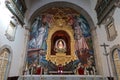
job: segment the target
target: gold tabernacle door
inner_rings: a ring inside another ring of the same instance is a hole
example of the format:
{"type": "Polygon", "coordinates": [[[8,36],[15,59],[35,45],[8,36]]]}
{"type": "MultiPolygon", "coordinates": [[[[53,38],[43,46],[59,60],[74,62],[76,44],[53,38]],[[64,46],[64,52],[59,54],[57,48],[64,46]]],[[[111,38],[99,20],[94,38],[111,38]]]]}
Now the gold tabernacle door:
{"type": "Polygon", "coordinates": [[[64,24],[62,20],[57,20],[56,23],[53,24],[50,28],[48,33],[47,44],[47,51],[46,58],[47,60],[52,62],[53,63],[57,65],[63,65],[63,66],[72,61],[76,60],[75,49],[74,44],[75,46],[74,33],[72,27],[68,25],[64,24]]]}

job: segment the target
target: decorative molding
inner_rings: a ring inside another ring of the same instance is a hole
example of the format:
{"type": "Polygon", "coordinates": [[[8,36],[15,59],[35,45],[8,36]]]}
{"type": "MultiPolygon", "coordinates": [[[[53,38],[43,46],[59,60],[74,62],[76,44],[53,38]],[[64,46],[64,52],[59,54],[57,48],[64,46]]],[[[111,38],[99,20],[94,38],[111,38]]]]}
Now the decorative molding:
{"type": "MultiPolygon", "coordinates": [[[[11,12],[14,16],[16,16],[21,25],[25,24],[24,23],[24,13],[26,12],[24,12],[26,9],[26,7],[24,7],[23,8],[23,3],[21,3],[21,6],[17,6],[17,2],[16,4],[14,0],[6,0],[5,2],[6,6],[11,12]],[[25,10],[20,10],[19,7],[22,7],[22,9],[23,9],[25,10]]],[[[24,0],[22,0],[22,1],[23,1],[24,0]]]]}
{"type": "Polygon", "coordinates": [[[9,74],[11,62],[12,58],[13,52],[12,48],[8,45],[2,45],[4,46],[0,47],[0,55],[4,49],[7,49],[8,50],[10,55],[9,54],[8,65],[6,69],[5,76],[4,80],[7,80],[9,74]]]}
{"type": "Polygon", "coordinates": [[[104,23],[104,19],[108,16],[109,13],[110,15],[111,11],[113,11],[115,9],[115,5],[113,4],[118,0],[100,0],[102,1],[98,1],[96,6],[95,9],[97,13],[98,25],[100,25],[103,21],[104,23]]]}
{"type": "Polygon", "coordinates": [[[12,48],[8,45],[2,45],[4,46],[0,47],[0,54],[2,50],[6,48],[9,50],[10,54],[13,54],[13,52],[12,48]]]}
{"type": "Polygon", "coordinates": [[[108,13],[110,14],[107,14],[107,15],[101,23],[101,24],[105,24],[105,25],[109,22],[107,21],[113,18],[114,17],[112,17],[115,11],[115,8],[113,9],[108,13]]]}
{"type": "Polygon", "coordinates": [[[14,15],[11,19],[7,29],[5,35],[6,36],[8,40],[13,41],[14,41],[15,37],[16,29],[18,27],[16,27],[18,23],[17,19],[16,19],[14,15]],[[12,32],[11,30],[12,28],[12,32]],[[11,32],[10,33],[10,31],[11,31],[11,32]]]}
{"type": "Polygon", "coordinates": [[[112,41],[116,39],[117,35],[117,32],[115,28],[114,21],[113,17],[109,16],[108,16],[105,21],[105,28],[107,35],[107,39],[108,41],[112,41]],[[113,29],[114,27],[114,32],[115,34],[111,36],[109,35],[111,34],[109,30],[108,31],[108,27],[112,24],[113,29]]]}
{"type": "Polygon", "coordinates": [[[57,65],[61,65],[59,64],[63,65],[67,65],[65,64],[68,63],[77,59],[77,58],[74,52],[76,51],[74,51],[74,47],[75,41],[73,35],[74,33],[71,27],[63,23],[62,25],[58,25],[60,24],[64,21],[60,22],[59,23],[59,19],[57,20],[56,20],[55,24],[53,24],[50,28],[48,35],[47,42],[48,47],[47,52],[46,58],[47,60],[52,62],[57,65]],[[58,31],[61,30],[67,32],[70,37],[70,41],[69,39],[70,43],[71,51],[70,50],[70,55],[66,55],[65,53],[56,53],[56,55],[51,55],[51,39],[53,34],[57,31],[58,31]]]}

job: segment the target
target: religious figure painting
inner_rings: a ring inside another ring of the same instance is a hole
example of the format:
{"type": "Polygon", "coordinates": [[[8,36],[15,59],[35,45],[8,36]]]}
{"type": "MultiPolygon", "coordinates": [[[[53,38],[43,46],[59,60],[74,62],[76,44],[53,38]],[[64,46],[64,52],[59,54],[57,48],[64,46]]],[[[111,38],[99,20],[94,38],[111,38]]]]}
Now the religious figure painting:
{"type": "Polygon", "coordinates": [[[46,41],[45,41],[47,38],[48,30],[48,26],[44,19],[42,21],[40,17],[38,17],[34,23],[33,22],[31,36],[30,37],[32,38],[29,43],[29,48],[38,48],[46,50],[46,41]]]}
{"type": "MultiPolygon", "coordinates": [[[[70,61],[72,62],[67,64],[63,67],[64,70],[68,70],[69,69],[71,71],[75,70],[77,71],[78,69],[78,73],[81,75],[88,74],[86,75],[91,75],[95,74],[95,65],[94,54],[92,40],[90,29],[90,27],[87,20],[80,14],[72,15],[74,14],[67,14],[66,12],[65,17],[67,18],[64,18],[66,22],[66,25],[69,25],[72,29],[74,33],[73,32],[73,36],[75,41],[74,47],[75,51],[74,54],[75,54],[77,58],[78,59],[74,61],[70,61]],[[72,63],[73,64],[71,69],[69,66],[72,63]]],[[[55,68],[56,66],[53,67],[52,64],[55,65],[56,64],[54,64],[46,60],[47,46],[48,48],[47,44],[46,40],[47,40],[50,28],[52,28],[51,24],[54,24],[56,19],[58,19],[58,17],[56,18],[55,15],[57,12],[53,14],[48,13],[50,14],[41,15],[36,18],[35,19],[32,24],[31,26],[31,30],[28,45],[27,59],[26,61],[27,69],[29,72],[29,74],[33,74],[44,73],[41,71],[45,71],[43,70],[45,67],[45,70],[56,70],[52,68],[55,68]],[[39,70],[38,68],[43,68],[39,70]],[[51,63],[51,64],[51,65],[49,64],[47,63],[51,63]],[[49,69],[46,69],[47,68],[49,69]],[[40,71],[37,71],[38,70],[40,71]]],[[[67,52],[68,48],[70,49],[67,41],[70,41],[68,40],[64,40],[64,38],[59,38],[55,40],[53,49],[54,47],[53,51],[63,53],[67,52]]]]}
{"type": "MultiPolygon", "coordinates": [[[[44,16],[39,16],[41,17],[37,17],[33,23],[32,26],[30,37],[30,41],[28,43],[28,49],[27,60],[28,68],[31,68],[29,69],[33,71],[31,71],[28,73],[38,74],[36,73],[37,71],[36,72],[34,71],[33,70],[32,68],[39,66],[42,66],[44,69],[45,65],[42,65],[44,64],[42,63],[47,64],[47,61],[45,60],[45,56],[47,48],[47,44],[46,41],[48,33],[48,29],[49,27],[46,20],[44,16]]],[[[36,70],[37,70],[37,68],[35,69],[36,70]]]]}
{"type": "MultiPolygon", "coordinates": [[[[94,55],[92,41],[90,30],[89,24],[88,23],[85,18],[81,15],[79,16],[77,16],[76,19],[74,27],[74,31],[75,43],[75,50],[76,48],[75,52],[78,58],[79,62],[79,65],[80,63],[82,67],[83,66],[82,68],[80,67],[81,68],[77,70],[85,69],[84,70],[84,74],[91,75],[95,74],[95,66],[94,55]],[[91,70],[92,71],[87,71],[87,70],[91,70]],[[88,69],[89,68],[91,69],[88,69]]],[[[78,72],[80,73],[79,70],[78,72]]]]}
{"type": "Polygon", "coordinates": [[[56,41],[54,49],[56,52],[64,52],[62,53],[66,52],[66,44],[64,40],[62,39],[60,39],[56,41]]]}

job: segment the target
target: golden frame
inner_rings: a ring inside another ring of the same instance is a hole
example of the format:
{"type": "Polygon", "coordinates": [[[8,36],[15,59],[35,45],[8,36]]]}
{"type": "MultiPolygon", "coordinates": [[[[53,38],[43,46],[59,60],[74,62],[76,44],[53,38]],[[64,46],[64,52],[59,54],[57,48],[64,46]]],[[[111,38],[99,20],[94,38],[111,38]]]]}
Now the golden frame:
{"type": "Polygon", "coordinates": [[[74,44],[75,46],[74,33],[72,28],[70,28],[72,27],[61,22],[62,25],[59,25],[59,24],[61,20],[60,21],[59,20],[55,22],[59,22],[57,25],[57,23],[52,25],[49,30],[48,34],[47,43],[47,47],[48,45],[47,50],[46,58],[49,62],[50,61],[55,64],[58,65],[63,65],[63,66],[72,61],[76,60],[77,58],[75,54],[75,49],[74,44]],[[70,44],[71,50],[70,51],[70,55],[66,55],[65,53],[59,52],[57,54],[53,55],[51,55],[51,39],[53,34],[57,31],[60,31],[58,30],[62,30],[66,32],[66,34],[67,32],[70,37],[70,44]]]}

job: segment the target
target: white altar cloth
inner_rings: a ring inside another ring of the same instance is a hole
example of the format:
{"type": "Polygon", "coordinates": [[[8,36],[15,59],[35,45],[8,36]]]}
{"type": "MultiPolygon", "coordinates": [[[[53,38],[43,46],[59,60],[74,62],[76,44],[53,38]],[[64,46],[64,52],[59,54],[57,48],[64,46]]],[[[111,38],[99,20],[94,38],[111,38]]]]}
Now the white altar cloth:
{"type": "Polygon", "coordinates": [[[17,79],[20,80],[108,80],[107,77],[105,77],[98,75],[25,75],[21,76],[17,79]]]}

